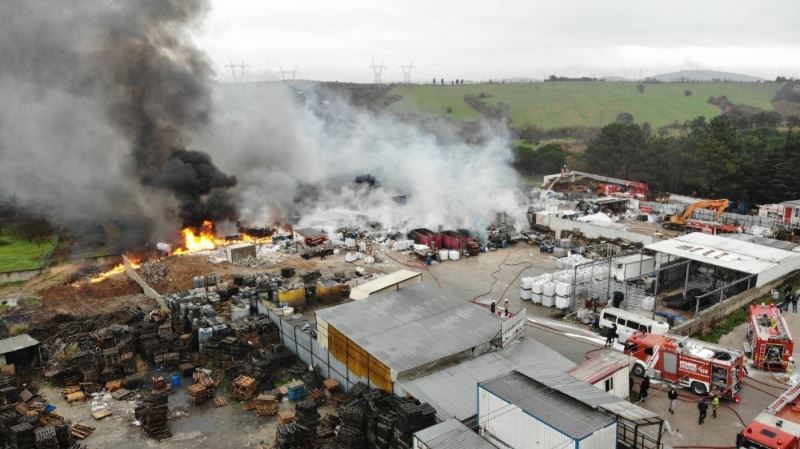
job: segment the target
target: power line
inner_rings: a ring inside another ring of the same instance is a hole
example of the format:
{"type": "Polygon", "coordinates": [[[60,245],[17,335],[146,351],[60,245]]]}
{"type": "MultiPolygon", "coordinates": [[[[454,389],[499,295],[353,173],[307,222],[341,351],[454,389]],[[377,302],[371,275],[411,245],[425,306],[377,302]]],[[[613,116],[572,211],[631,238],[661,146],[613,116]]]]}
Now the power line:
{"type": "Polygon", "coordinates": [[[236,79],[236,68],[238,67],[232,60],[228,63],[230,64],[225,65],[225,68],[229,68],[231,71],[233,79],[236,79]]]}
{"type": "Polygon", "coordinates": [[[294,81],[299,73],[297,66],[295,66],[292,70],[284,69],[282,68],[284,67],[279,67],[279,71],[281,75],[283,81],[294,81]]]}
{"type": "Polygon", "coordinates": [[[383,62],[376,64],[373,59],[371,66],[368,66],[372,69],[374,77],[374,84],[382,84],[382,74],[386,67],[383,62]]]}
{"type": "Polygon", "coordinates": [[[414,67],[413,62],[413,61],[407,64],[405,64],[402,60],[400,66],[400,67],[403,74],[403,83],[408,84],[412,83],[411,82],[411,72],[414,67]]]}
{"type": "Polygon", "coordinates": [[[243,59],[240,64],[238,66],[240,70],[240,75],[243,79],[244,77],[244,75],[245,69],[251,67],[250,65],[245,64],[245,62],[243,59]]]}

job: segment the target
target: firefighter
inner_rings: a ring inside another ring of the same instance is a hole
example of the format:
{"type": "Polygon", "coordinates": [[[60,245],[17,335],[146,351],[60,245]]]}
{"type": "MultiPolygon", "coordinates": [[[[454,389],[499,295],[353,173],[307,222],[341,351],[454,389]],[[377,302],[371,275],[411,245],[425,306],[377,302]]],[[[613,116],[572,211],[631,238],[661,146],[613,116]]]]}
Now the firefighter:
{"type": "Polygon", "coordinates": [[[641,383],[640,386],[640,402],[644,402],[647,398],[650,385],[650,381],[649,377],[645,374],[644,378],[641,383]]]}
{"type": "Polygon", "coordinates": [[[706,417],[708,406],[706,398],[702,398],[698,404],[699,415],[699,419],[698,424],[701,425],[703,424],[706,417]]]}
{"type": "Polygon", "coordinates": [[[720,403],[720,399],[718,394],[715,394],[711,402],[712,412],[712,417],[715,418],[717,417],[717,411],[719,407],[720,403]]]}
{"type": "Polygon", "coordinates": [[[789,380],[795,368],[795,363],[792,356],[788,360],[785,372],[786,376],[786,379],[789,380]]]}
{"type": "Polygon", "coordinates": [[[490,305],[490,310],[492,315],[494,315],[496,312],[496,301],[494,300],[493,299],[490,305]]]}
{"type": "Polygon", "coordinates": [[[618,328],[615,322],[609,330],[608,328],[607,335],[607,340],[606,338],[605,346],[612,346],[615,338],[617,337],[617,330],[618,328]]]}

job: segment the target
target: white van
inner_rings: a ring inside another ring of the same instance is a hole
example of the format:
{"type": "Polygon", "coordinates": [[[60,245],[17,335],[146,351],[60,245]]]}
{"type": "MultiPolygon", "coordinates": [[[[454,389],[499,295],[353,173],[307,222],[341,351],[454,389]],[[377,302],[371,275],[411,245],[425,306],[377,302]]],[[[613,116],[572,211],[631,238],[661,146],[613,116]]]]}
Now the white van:
{"type": "Polygon", "coordinates": [[[607,335],[608,330],[616,323],[617,325],[618,342],[624,344],[629,336],[638,331],[660,335],[666,334],[669,329],[669,325],[663,321],[659,321],[647,318],[640,315],[617,308],[610,307],[601,310],[598,325],[603,335],[607,335]]]}

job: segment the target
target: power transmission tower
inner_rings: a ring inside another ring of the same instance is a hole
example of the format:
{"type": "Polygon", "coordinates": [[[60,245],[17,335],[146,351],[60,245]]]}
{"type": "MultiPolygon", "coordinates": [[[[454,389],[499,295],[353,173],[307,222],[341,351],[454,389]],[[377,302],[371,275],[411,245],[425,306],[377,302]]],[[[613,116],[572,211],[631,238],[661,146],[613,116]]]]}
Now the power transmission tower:
{"type": "Polygon", "coordinates": [[[412,70],[414,67],[413,62],[406,64],[401,61],[401,63],[400,67],[403,74],[403,81],[406,85],[411,83],[411,74],[412,70]]]}
{"type": "Polygon", "coordinates": [[[231,61],[230,60],[229,64],[225,65],[225,67],[230,69],[232,74],[233,79],[236,79],[236,73],[235,71],[237,67],[238,66],[231,61]]]}
{"type": "Polygon", "coordinates": [[[287,81],[289,80],[294,81],[299,73],[297,66],[295,66],[291,71],[283,69],[284,68],[280,67],[280,73],[283,81],[287,81]]]}
{"type": "Polygon", "coordinates": [[[245,69],[251,67],[250,65],[245,64],[245,63],[244,59],[238,66],[240,70],[240,75],[243,79],[244,77],[244,75],[245,69]]]}
{"type": "Polygon", "coordinates": [[[382,73],[386,67],[383,63],[377,64],[373,60],[371,65],[369,66],[372,70],[374,75],[374,84],[382,84],[382,73]]]}

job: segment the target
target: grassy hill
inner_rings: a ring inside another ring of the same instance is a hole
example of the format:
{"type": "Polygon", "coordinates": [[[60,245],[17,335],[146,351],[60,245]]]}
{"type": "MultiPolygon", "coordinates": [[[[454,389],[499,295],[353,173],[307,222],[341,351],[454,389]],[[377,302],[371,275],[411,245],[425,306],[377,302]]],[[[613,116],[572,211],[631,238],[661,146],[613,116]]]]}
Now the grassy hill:
{"type": "Polygon", "coordinates": [[[638,123],[649,122],[655,129],[677,121],[682,122],[702,115],[708,118],[718,115],[721,110],[707,102],[708,97],[726,95],[734,104],[744,104],[768,110],[773,110],[771,102],[781,85],[777,83],[681,83],[647,84],[643,93],[638,93],[635,82],[601,82],[558,81],[554,82],[460,85],[456,86],[412,85],[396,85],[387,94],[403,97],[388,108],[397,112],[415,112],[434,115],[443,114],[450,108],[453,119],[465,121],[477,120],[481,114],[464,102],[464,96],[484,93],[490,95],[482,101],[493,106],[501,102],[509,105],[514,127],[533,124],[545,129],[574,126],[601,127],[613,121],[620,112],[630,112],[638,123]],[[683,94],[687,89],[693,93],[689,97],[683,94]]]}
{"type": "Polygon", "coordinates": [[[57,242],[57,237],[53,235],[44,240],[41,244],[37,243],[32,243],[14,236],[4,234],[0,234],[0,272],[31,269],[39,268],[42,263],[42,258],[53,249],[57,242]]]}

